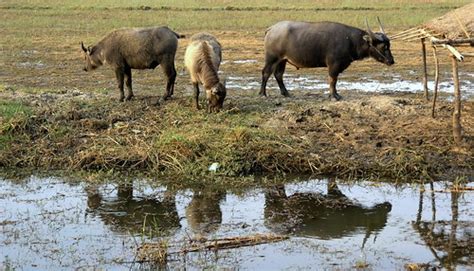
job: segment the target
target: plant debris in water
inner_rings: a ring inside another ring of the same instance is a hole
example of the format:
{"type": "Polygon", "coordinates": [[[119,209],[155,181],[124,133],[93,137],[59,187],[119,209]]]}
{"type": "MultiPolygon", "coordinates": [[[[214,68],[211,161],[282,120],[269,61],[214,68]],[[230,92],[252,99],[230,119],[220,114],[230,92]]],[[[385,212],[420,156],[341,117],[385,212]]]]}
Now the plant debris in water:
{"type": "Polygon", "coordinates": [[[169,254],[177,254],[175,253],[183,254],[193,252],[208,250],[213,250],[215,251],[223,249],[239,248],[240,247],[251,246],[282,241],[290,238],[287,236],[272,234],[257,234],[250,236],[242,236],[221,238],[209,239],[203,237],[196,239],[190,239],[180,251],[168,252],[168,247],[164,241],[156,242],[148,242],[140,245],[137,249],[137,258],[138,262],[150,262],[155,264],[164,265],[167,263],[167,258],[169,254]]]}

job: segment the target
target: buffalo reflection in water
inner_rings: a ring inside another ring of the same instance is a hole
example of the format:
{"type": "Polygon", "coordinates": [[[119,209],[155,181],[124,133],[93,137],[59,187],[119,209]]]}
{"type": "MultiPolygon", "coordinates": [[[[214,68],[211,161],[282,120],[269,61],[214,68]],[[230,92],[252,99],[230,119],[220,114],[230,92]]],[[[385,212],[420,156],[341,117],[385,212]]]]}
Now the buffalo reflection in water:
{"type": "Polygon", "coordinates": [[[220,206],[221,201],[225,198],[225,192],[220,191],[200,190],[196,190],[193,194],[192,200],[186,208],[186,217],[189,225],[193,232],[199,234],[206,235],[214,232],[218,229],[222,222],[222,212],[220,206]]]}
{"type": "Polygon", "coordinates": [[[86,188],[87,198],[88,212],[95,216],[99,217],[105,224],[111,226],[112,230],[120,232],[143,233],[147,234],[153,231],[161,231],[165,232],[174,230],[180,227],[180,220],[177,212],[174,193],[166,191],[161,201],[155,198],[142,198],[133,196],[133,184],[118,184],[116,197],[104,196],[99,192],[97,187],[93,186],[86,188]]]}
{"type": "Polygon", "coordinates": [[[315,193],[296,193],[290,196],[286,195],[284,184],[266,190],[265,195],[265,208],[264,213],[266,226],[274,231],[281,233],[294,233],[297,235],[312,236],[324,239],[330,239],[339,238],[360,232],[365,232],[365,237],[362,246],[364,246],[371,233],[376,233],[380,231],[385,227],[388,215],[391,210],[391,204],[388,202],[377,204],[372,207],[367,207],[345,196],[339,189],[333,180],[328,183],[328,189],[327,194],[315,193]]]}

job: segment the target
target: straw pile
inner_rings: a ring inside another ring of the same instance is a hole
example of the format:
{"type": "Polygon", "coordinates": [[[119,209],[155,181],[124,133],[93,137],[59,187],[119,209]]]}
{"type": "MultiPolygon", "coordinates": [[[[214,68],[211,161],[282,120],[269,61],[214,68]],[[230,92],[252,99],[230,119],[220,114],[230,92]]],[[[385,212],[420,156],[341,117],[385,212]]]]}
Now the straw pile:
{"type": "Polygon", "coordinates": [[[450,39],[461,38],[466,38],[465,32],[469,33],[470,37],[474,37],[474,3],[471,3],[462,7],[449,12],[442,16],[434,19],[421,26],[431,32],[435,33],[440,36],[450,39]]]}
{"type": "Polygon", "coordinates": [[[391,39],[400,39],[410,41],[418,40],[422,38],[436,37],[442,39],[450,39],[474,37],[474,3],[472,3],[451,11],[440,17],[434,19],[424,24],[401,32],[392,36],[391,39]]]}

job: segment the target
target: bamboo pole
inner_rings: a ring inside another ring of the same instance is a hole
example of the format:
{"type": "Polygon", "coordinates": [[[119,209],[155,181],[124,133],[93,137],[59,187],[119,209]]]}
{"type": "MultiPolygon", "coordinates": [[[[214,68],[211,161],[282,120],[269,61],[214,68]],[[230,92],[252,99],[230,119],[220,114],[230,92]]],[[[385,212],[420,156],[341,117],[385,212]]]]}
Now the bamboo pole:
{"type": "Polygon", "coordinates": [[[455,56],[459,61],[463,61],[464,60],[464,56],[455,48],[448,43],[447,40],[441,40],[434,37],[433,36],[430,40],[431,44],[434,45],[440,45],[445,48],[449,50],[453,56],[455,56]]]}
{"type": "Polygon", "coordinates": [[[425,38],[422,38],[421,40],[422,50],[423,68],[423,85],[424,95],[426,100],[429,100],[428,88],[427,84],[428,80],[427,75],[427,68],[426,55],[426,51],[425,38]]]}
{"type": "Polygon", "coordinates": [[[452,54],[452,67],[453,71],[454,91],[454,101],[453,124],[453,134],[455,143],[459,145],[460,144],[462,140],[462,136],[461,131],[462,130],[461,123],[461,96],[459,83],[458,70],[458,65],[456,57],[452,54]]]}
{"type": "Polygon", "coordinates": [[[434,38],[431,42],[436,45],[441,44],[457,45],[462,44],[470,44],[474,43],[474,38],[460,39],[438,39],[434,38]]]}
{"type": "Polygon", "coordinates": [[[392,39],[400,37],[407,34],[408,33],[417,32],[420,30],[417,28],[411,28],[406,30],[405,30],[395,34],[390,37],[392,39]]]}
{"type": "Polygon", "coordinates": [[[437,54],[437,50],[436,46],[432,46],[433,51],[433,55],[435,64],[435,78],[433,94],[432,114],[432,117],[435,118],[435,110],[438,93],[439,77],[439,62],[437,54]]]}
{"type": "Polygon", "coordinates": [[[414,33],[413,33],[409,35],[403,36],[397,39],[405,40],[403,41],[416,39],[420,38],[424,38],[427,37],[424,33],[418,32],[414,33]]]}

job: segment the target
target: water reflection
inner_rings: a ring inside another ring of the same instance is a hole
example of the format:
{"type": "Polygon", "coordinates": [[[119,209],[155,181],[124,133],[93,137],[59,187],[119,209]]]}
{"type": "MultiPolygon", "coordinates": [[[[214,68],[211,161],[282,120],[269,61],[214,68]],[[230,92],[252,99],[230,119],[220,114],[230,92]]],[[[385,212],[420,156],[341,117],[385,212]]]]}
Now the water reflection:
{"type": "Polygon", "coordinates": [[[424,194],[424,189],[420,190],[418,213],[416,219],[412,224],[413,228],[418,232],[421,238],[433,255],[439,262],[443,268],[450,270],[454,270],[458,264],[474,266],[474,234],[474,225],[473,221],[459,221],[459,199],[463,193],[456,191],[453,186],[447,189],[450,190],[451,204],[451,220],[440,220],[436,219],[436,194],[434,188],[433,183],[430,183],[431,211],[431,220],[423,220],[424,194]]]}
{"type": "Polygon", "coordinates": [[[90,185],[86,187],[88,213],[98,217],[107,225],[111,226],[114,231],[118,231],[124,233],[141,233],[145,234],[156,233],[157,231],[164,232],[169,232],[175,230],[180,227],[180,220],[177,211],[175,197],[175,192],[166,191],[161,201],[152,197],[134,197],[133,190],[133,182],[117,184],[117,192],[115,197],[109,194],[105,196],[100,192],[100,188],[94,185],[90,185]]]}
{"type": "Polygon", "coordinates": [[[225,192],[221,191],[205,190],[195,190],[193,194],[192,200],[186,208],[186,217],[189,225],[194,233],[198,233],[203,235],[207,235],[213,233],[218,230],[219,227],[222,222],[222,213],[220,205],[222,200],[225,198],[225,192]]]}
{"type": "Polygon", "coordinates": [[[291,238],[281,242],[219,251],[219,253],[201,252],[189,253],[183,258],[170,258],[167,269],[265,269],[270,270],[297,269],[352,270],[356,262],[363,261],[373,270],[402,270],[407,263],[417,263],[430,267],[450,269],[468,269],[474,265],[474,192],[458,193],[445,190],[446,183],[395,186],[390,184],[361,182],[353,185],[315,180],[289,183],[268,188],[256,188],[243,191],[228,190],[190,189],[170,191],[165,187],[139,180],[132,183],[92,185],[88,182],[66,182],[61,179],[32,177],[28,180],[19,182],[0,180],[0,271],[7,266],[12,269],[58,270],[71,269],[131,269],[129,263],[134,261],[135,249],[142,242],[167,240],[170,252],[179,251],[196,235],[203,235],[209,239],[265,234],[269,231],[288,234],[291,238]]]}
{"type": "Polygon", "coordinates": [[[351,235],[355,233],[364,233],[363,246],[372,233],[378,232],[386,226],[388,215],[392,207],[389,202],[385,202],[369,207],[364,206],[355,200],[349,198],[340,191],[334,179],[328,181],[326,194],[318,193],[296,193],[287,197],[284,185],[279,185],[266,190],[265,195],[265,208],[264,212],[265,220],[265,225],[276,232],[293,232],[298,235],[316,237],[327,240],[351,235]]]}

